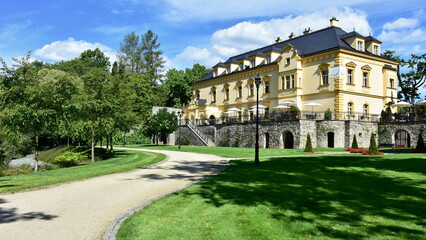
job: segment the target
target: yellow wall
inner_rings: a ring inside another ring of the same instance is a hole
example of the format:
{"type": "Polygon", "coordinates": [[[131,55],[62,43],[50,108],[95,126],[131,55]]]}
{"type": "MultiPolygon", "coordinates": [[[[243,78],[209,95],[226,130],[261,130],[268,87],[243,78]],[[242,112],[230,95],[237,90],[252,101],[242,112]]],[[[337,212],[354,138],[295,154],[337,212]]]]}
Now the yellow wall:
{"type": "MultiPolygon", "coordinates": [[[[306,103],[313,102],[321,104],[323,106],[314,107],[314,111],[322,112],[329,108],[334,112],[337,105],[342,106],[340,110],[347,111],[347,104],[350,100],[354,105],[353,112],[362,113],[364,104],[369,104],[369,114],[380,114],[386,103],[390,101],[391,91],[396,98],[397,79],[395,70],[383,69],[385,64],[389,64],[396,69],[395,63],[373,57],[369,57],[344,50],[337,50],[308,57],[301,59],[296,51],[290,45],[286,45],[280,57],[280,62],[273,66],[248,70],[230,75],[225,75],[205,82],[194,84],[194,90],[200,90],[200,99],[207,99],[205,109],[198,112],[194,109],[201,109],[205,106],[199,107],[195,106],[195,101],[187,109],[188,113],[193,113],[198,119],[203,112],[209,115],[214,115],[218,118],[222,112],[234,106],[241,109],[255,105],[256,97],[256,89],[254,85],[254,96],[249,96],[249,82],[254,82],[254,77],[259,74],[262,78],[262,84],[259,91],[259,99],[261,104],[271,107],[277,106],[279,102],[294,101],[302,111],[312,111],[311,107],[305,106],[306,103]],[[337,66],[346,73],[342,78],[342,89],[336,89],[335,79],[330,77],[330,68],[337,66]],[[281,76],[295,75],[295,86],[290,89],[282,89],[281,76]],[[346,64],[352,63],[356,65],[353,76],[353,85],[347,84],[347,71],[346,64]],[[327,66],[329,71],[329,84],[322,86],[321,71],[320,66],[327,66]],[[366,65],[369,69],[369,87],[362,87],[363,75],[363,69],[366,65]],[[216,103],[211,102],[212,97],[211,92],[211,87],[216,87],[216,103]],[[225,84],[229,85],[229,100],[225,100],[225,84]],[[389,89],[389,78],[394,78],[395,89],[389,89]],[[242,98],[237,98],[239,82],[242,87],[242,98]],[[265,93],[265,81],[269,81],[270,94],[265,93]],[[289,57],[291,63],[286,63],[289,57]]],[[[271,56],[272,62],[275,56],[271,56]]],[[[244,61],[247,65],[250,61],[244,61]]]]}

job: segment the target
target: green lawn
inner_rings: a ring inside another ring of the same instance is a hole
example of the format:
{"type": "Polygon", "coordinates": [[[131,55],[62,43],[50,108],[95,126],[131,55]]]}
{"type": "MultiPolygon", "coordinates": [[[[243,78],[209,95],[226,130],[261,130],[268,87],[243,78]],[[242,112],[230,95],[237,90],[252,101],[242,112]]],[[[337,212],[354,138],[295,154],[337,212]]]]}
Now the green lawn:
{"type": "MultiPolygon", "coordinates": [[[[119,239],[251,239],[412,239],[423,239],[426,235],[426,158],[424,154],[405,154],[378,156],[348,155],[318,155],[279,157],[262,159],[260,167],[254,167],[251,160],[232,160],[228,169],[218,175],[154,202],[124,222],[118,234],[119,239]]],[[[215,153],[232,156],[233,148],[226,153],[226,149],[217,149],[215,153]]]]}
{"type": "Polygon", "coordinates": [[[120,150],[116,150],[116,156],[107,160],[97,161],[98,162],[67,168],[63,168],[34,173],[10,176],[0,177],[0,193],[14,192],[27,189],[60,183],[103,175],[120,172],[128,171],[137,168],[143,167],[162,161],[165,157],[164,155],[153,153],[136,151],[120,150]]]}
{"type": "MultiPolygon", "coordinates": [[[[254,148],[223,147],[209,147],[187,146],[181,146],[181,151],[202,153],[218,155],[224,157],[239,158],[250,157],[254,157],[254,148]]],[[[318,153],[307,153],[302,151],[305,149],[265,149],[261,148],[263,149],[259,149],[259,153],[260,157],[265,156],[277,156],[300,155],[310,155],[319,153],[324,152],[342,152],[346,150],[342,148],[320,148],[314,149],[318,153]]],[[[171,145],[126,145],[125,148],[141,148],[163,150],[169,150],[176,151],[179,146],[171,145]]],[[[121,145],[116,147],[122,147],[121,145]]]]}

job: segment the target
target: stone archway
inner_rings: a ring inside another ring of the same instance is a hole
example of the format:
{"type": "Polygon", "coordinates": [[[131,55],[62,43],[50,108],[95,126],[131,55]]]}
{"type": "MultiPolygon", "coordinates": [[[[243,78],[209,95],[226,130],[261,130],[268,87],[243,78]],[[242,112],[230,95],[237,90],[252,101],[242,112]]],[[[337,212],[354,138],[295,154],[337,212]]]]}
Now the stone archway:
{"type": "Polygon", "coordinates": [[[270,135],[269,133],[265,133],[264,136],[264,148],[270,148],[270,143],[269,145],[270,139],[270,135]]]}
{"type": "Polygon", "coordinates": [[[293,134],[289,131],[285,131],[282,136],[283,138],[283,148],[286,149],[293,149],[294,147],[294,138],[293,134]]]}
{"type": "Polygon", "coordinates": [[[334,148],[335,144],[334,141],[335,133],[333,132],[328,132],[327,135],[327,147],[330,148],[334,148]]]}
{"type": "Polygon", "coordinates": [[[407,131],[403,130],[400,130],[395,133],[395,146],[411,147],[410,146],[410,135],[407,131]]]}

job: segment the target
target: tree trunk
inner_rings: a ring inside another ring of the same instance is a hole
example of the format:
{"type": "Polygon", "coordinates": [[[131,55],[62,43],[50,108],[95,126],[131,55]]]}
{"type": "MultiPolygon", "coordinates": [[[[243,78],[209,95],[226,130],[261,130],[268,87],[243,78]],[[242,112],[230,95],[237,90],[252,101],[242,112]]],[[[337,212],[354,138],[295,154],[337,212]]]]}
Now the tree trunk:
{"type": "Polygon", "coordinates": [[[38,172],[38,168],[39,152],[38,148],[39,142],[39,137],[37,132],[36,131],[35,138],[35,161],[34,172],[38,172]]]}
{"type": "Polygon", "coordinates": [[[112,133],[110,136],[109,143],[111,144],[109,150],[110,148],[111,152],[114,150],[112,146],[113,145],[112,138],[112,133]]]}
{"type": "Polygon", "coordinates": [[[91,162],[95,162],[95,133],[96,132],[92,131],[91,147],[91,162]]]}
{"type": "Polygon", "coordinates": [[[109,148],[109,137],[107,133],[106,138],[106,149],[108,152],[109,148]]]}

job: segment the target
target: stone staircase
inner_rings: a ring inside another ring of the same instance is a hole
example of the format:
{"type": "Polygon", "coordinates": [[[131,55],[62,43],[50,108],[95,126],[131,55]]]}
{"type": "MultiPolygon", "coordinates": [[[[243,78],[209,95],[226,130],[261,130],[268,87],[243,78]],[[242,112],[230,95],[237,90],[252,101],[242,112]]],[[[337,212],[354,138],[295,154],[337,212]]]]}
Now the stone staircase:
{"type": "Polygon", "coordinates": [[[196,137],[202,141],[204,145],[209,146],[215,146],[214,142],[210,140],[209,139],[207,136],[202,133],[192,121],[187,121],[186,124],[187,127],[193,132],[196,137]]]}

